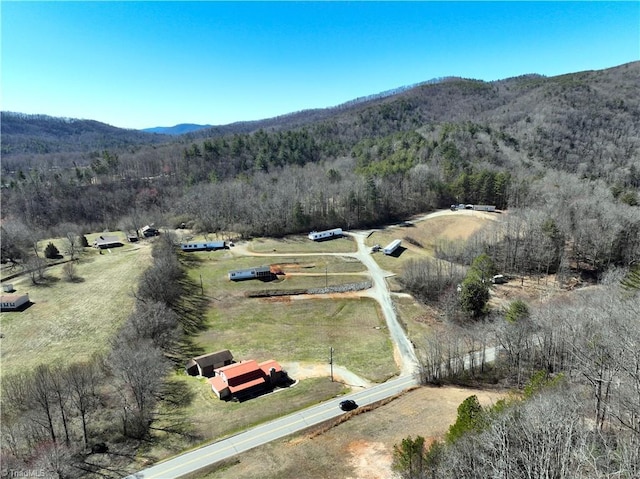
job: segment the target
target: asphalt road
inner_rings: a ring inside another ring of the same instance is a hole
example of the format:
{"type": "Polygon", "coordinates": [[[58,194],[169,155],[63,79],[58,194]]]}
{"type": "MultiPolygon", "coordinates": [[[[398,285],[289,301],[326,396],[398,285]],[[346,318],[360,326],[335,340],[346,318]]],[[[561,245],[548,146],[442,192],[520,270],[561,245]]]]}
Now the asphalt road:
{"type": "Polygon", "coordinates": [[[339,403],[346,399],[352,399],[360,406],[365,406],[399,393],[412,386],[417,385],[416,379],[412,376],[404,376],[353,394],[339,397],[261,425],[215,443],[181,455],[129,476],[126,479],[163,479],[176,478],[196,471],[217,462],[272,441],[303,430],[307,428],[337,417],[346,413],[339,409],[339,403]]]}

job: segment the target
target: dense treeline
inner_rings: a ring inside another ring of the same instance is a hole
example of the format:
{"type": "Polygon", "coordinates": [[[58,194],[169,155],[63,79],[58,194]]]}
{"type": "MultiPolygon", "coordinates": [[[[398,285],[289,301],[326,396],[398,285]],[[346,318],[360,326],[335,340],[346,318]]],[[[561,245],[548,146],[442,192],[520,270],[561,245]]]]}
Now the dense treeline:
{"type": "Polygon", "coordinates": [[[601,286],[536,305],[514,302],[506,313],[498,317],[491,323],[461,332],[453,329],[424,345],[422,376],[426,382],[479,378],[488,374],[479,358],[465,362],[460,360],[466,350],[481,350],[488,344],[498,344],[497,359],[490,374],[503,378],[510,384],[523,386],[523,393],[483,409],[471,396],[458,408],[458,420],[450,429],[444,441],[426,446],[423,442],[409,438],[396,448],[395,464],[402,477],[413,478],[440,477],[588,478],[599,477],[636,478],[640,473],[640,375],[640,354],[637,346],[640,341],[640,289],[633,282],[637,272],[624,277],[618,270],[609,274],[601,286]]]}
{"type": "Polygon", "coordinates": [[[188,338],[202,327],[204,302],[186,276],[184,268],[176,256],[175,240],[170,233],[155,239],[153,247],[153,265],[141,278],[136,293],[136,306],[109,345],[108,352],[84,362],[66,366],[44,364],[34,370],[3,375],[1,402],[3,439],[2,462],[6,471],[40,470],[52,477],[82,477],[92,473],[125,476],[126,456],[132,448],[149,437],[150,428],[157,416],[157,402],[174,394],[165,376],[174,367],[182,367],[187,357],[199,352],[188,338]],[[90,455],[90,451],[105,452],[105,443],[115,454],[124,453],[125,463],[102,464],[90,455]]]}

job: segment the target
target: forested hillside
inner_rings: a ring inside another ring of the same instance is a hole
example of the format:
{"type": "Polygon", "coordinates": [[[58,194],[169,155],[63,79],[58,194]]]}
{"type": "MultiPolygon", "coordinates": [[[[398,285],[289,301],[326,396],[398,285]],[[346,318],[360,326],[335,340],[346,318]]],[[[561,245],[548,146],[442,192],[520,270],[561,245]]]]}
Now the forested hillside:
{"type": "Polygon", "coordinates": [[[637,209],[640,180],[640,95],[637,88],[640,62],[606,70],[585,72],[549,78],[531,75],[491,83],[454,78],[423,84],[387,97],[371,99],[321,111],[302,112],[265,122],[246,123],[208,130],[210,137],[181,136],[168,143],[149,145],[152,136],[129,132],[131,141],[108,135],[103,126],[73,134],[75,121],[14,115],[3,116],[3,149],[22,136],[27,145],[57,139],[59,151],[43,154],[27,148],[28,153],[3,154],[2,214],[8,229],[11,223],[54,233],[58,225],[72,223],[89,231],[151,221],[169,226],[185,222],[202,231],[232,231],[241,235],[280,235],[336,225],[351,228],[400,220],[412,214],[460,202],[495,204],[499,208],[524,207],[551,218],[564,236],[589,263],[629,260],[635,254],[633,232],[638,230],[637,209]],[[605,248],[591,243],[594,222],[613,235],[605,248]],[[69,137],[83,148],[61,149],[69,137]],[[94,141],[99,136],[111,139],[108,147],[94,141]],[[251,126],[258,129],[250,133],[230,133],[251,126]],[[289,130],[292,121],[301,126],[289,130]],[[605,227],[612,222],[621,229],[605,227]]]}
{"type": "Polygon", "coordinates": [[[168,139],[163,135],[146,133],[135,130],[126,130],[92,120],[85,120],[65,118],[57,118],[44,115],[31,115],[9,112],[2,112],[1,118],[2,152],[3,160],[16,156],[23,159],[23,155],[39,154],[44,155],[59,153],[65,154],[76,153],[87,153],[104,149],[121,149],[137,145],[160,143],[168,139]]]}

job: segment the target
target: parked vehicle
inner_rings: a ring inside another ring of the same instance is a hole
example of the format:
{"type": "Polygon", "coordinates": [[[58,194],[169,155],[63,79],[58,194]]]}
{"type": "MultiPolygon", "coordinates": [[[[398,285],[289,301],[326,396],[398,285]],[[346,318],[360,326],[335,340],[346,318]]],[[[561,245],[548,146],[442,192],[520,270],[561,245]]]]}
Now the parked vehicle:
{"type": "Polygon", "coordinates": [[[500,274],[496,275],[495,274],[492,278],[492,283],[495,284],[503,284],[508,282],[508,280],[504,275],[500,274]]]}

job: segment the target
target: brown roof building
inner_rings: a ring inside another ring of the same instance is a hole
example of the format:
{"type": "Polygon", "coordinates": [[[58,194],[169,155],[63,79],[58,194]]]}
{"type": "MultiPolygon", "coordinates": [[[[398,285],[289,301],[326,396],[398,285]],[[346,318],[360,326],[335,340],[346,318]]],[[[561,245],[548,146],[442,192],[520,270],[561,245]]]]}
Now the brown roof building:
{"type": "Polygon", "coordinates": [[[228,349],[206,354],[195,357],[188,361],[185,368],[187,373],[192,376],[196,376],[211,377],[215,375],[214,370],[231,364],[234,362],[232,354],[228,349]]]}

